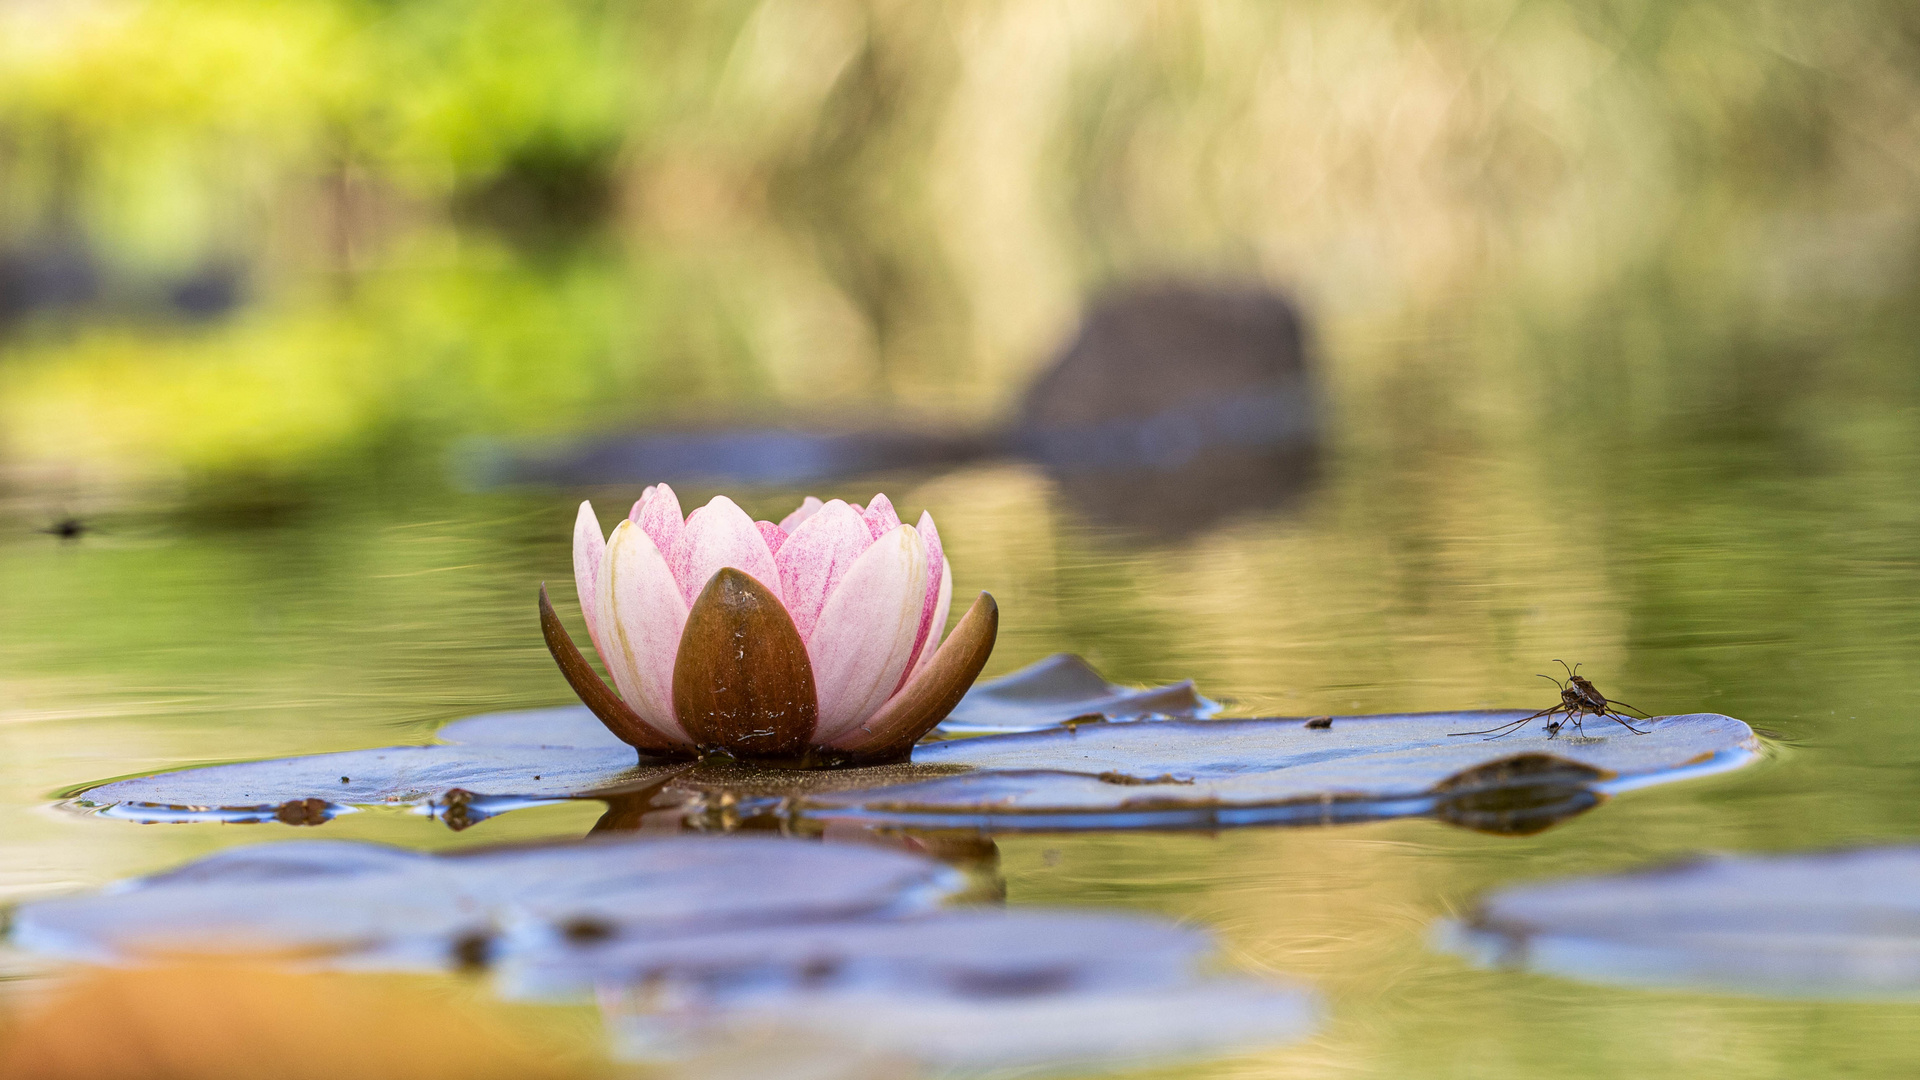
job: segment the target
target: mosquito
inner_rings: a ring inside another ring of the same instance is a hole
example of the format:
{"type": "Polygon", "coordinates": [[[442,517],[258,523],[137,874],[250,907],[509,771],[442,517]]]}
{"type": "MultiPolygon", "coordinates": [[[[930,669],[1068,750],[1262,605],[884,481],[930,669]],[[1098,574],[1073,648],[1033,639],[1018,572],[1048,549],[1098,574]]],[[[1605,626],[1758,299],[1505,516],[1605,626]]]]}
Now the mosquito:
{"type": "Polygon", "coordinates": [[[1588,715],[1612,719],[1634,734],[1648,733],[1634,726],[1623,712],[1637,714],[1637,718],[1651,718],[1645,711],[1617,700],[1609,699],[1596,688],[1592,682],[1578,675],[1579,664],[1569,667],[1564,660],[1556,660],[1567,672],[1567,679],[1563,681],[1550,675],[1539,675],[1556,684],[1560,691],[1560,703],[1520,719],[1488,729],[1450,734],[1455,736],[1474,735],[1488,735],[1488,741],[1506,736],[1522,729],[1532,721],[1543,717],[1547,719],[1546,730],[1548,738],[1554,738],[1570,721],[1578,734],[1584,735],[1583,720],[1588,715]],[[1565,718],[1555,719],[1562,712],[1565,718]]]}

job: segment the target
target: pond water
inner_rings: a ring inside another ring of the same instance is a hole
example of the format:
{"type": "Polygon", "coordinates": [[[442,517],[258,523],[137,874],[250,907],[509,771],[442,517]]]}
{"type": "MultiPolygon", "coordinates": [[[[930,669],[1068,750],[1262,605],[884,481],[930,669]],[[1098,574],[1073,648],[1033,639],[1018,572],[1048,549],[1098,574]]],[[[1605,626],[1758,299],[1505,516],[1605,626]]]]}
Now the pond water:
{"type": "MultiPolygon", "coordinates": [[[[1637,417],[1604,407],[1592,431],[1514,418],[1525,410],[1462,399],[1421,383],[1335,386],[1332,433],[1315,479],[1281,508],[1223,517],[1195,535],[1145,534],[1087,519],[1037,466],[990,462],[827,485],[814,493],[860,500],[883,489],[903,511],[932,510],[955,569],[957,596],[987,588],[1004,615],[989,677],[1059,651],[1079,652],[1119,683],[1160,684],[1191,677],[1232,716],[1544,707],[1554,692],[1534,676],[1566,657],[1607,692],[1658,713],[1720,711],[1747,720],[1771,739],[1757,766],[1624,795],[1534,836],[1491,836],[1429,820],[1203,832],[1004,835],[987,869],[1012,906],[1087,906],[1156,913],[1209,928],[1226,944],[1225,966],[1317,987],[1325,1010],[1308,1040],[1243,1057],[1163,1067],[1164,1076],[1782,1077],[1899,1074],[1919,1052],[1920,1004],[1833,1002],[1623,988],[1487,968],[1440,948],[1434,926],[1500,886],[1653,865],[1700,851],[1789,851],[1910,839],[1920,830],[1920,421],[1868,385],[1784,403],[1637,417]]],[[[634,492],[549,489],[462,491],[422,476],[339,479],[297,505],[223,508],[132,496],[92,519],[97,529],[73,542],[34,532],[41,502],[14,503],[0,544],[0,904],[98,886],[222,849],[288,837],[376,840],[425,851],[584,834],[602,814],[596,802],[534,807],[461,830],[404,811],[367,811],[328,821],[318,832],[283,825],[135,825],[53,807],[60,792],[88,781],[209,762],[427,741],[437,727],[462,715],[571,702],[544,648],[535,617],[535,587],[569,580],[573,509],[581,496],[618,501],[634,492]]],[[[777,518],[800,493],[752,490],[739,498],[756,516],[777,518]]],[[[4,974],[30,976],[38,962],[0,953],[4,974]]],[[[1534,403],[1604,390],[1573,381],[1534,403]]],[[[1796,389],[1774,381],[1753,392],[1768,403],[1796,389]]]]}

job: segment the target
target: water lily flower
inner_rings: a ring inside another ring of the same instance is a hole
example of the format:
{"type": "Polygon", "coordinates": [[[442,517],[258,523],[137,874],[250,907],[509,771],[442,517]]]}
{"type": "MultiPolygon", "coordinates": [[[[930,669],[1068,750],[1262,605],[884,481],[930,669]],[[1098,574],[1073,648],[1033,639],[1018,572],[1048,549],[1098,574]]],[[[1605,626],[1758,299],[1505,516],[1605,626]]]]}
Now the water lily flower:
{"type": "Polygon", "coordinates": [[[573,539],[576,587],[589,635],[618,692],[600,679],[568,636],[541,586],[540,611],[546,643],[573,689],[612,732],[648,757],[684,759],[719,751],[743,759],[829,764],[904,759],[919,738],[946,717],[981,672],[997,635],[997,608],[990,594],[980,593],[952,633],[941,640],[951,604],[952,574],[930,514],[905,525],[883,493],[864,506],[809,497],[781,522],[755,521],[724,495],[685,516],[670,486],[648,486],[628,516],[605,538],[589,501],[581,503],[573,539]]]}

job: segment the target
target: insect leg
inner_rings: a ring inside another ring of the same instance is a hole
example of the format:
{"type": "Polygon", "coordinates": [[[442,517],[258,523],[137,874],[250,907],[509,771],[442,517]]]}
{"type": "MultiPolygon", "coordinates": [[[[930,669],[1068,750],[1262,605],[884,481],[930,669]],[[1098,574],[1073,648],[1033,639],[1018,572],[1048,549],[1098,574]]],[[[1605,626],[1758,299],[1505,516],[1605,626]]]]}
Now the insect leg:
{"type": "Polygon", "coordinates": [[[1637,714],[1642,718],[1651,719],[1651,715],[1644,710],[1614,699],[1607,699],[1607,704],[1610,708],[1618,710],[1625,710],[1630,713],[1637,714]]]}
{"type": "Polygon", "coordinates": [[[1635,734],[1646,734],[1649,732],[1635,727],[1619,714],[1610,711],[1601,715],[1613,720],[1625,727],[1631,732],[1635,734]]]}
{"type": "Polygon", "coordinates": [[[1482,730],[1452,733],[1448,736],[1486,735],[1492,732],[1499,732],[1503,735],[1524,726],[1533,720],[1543,716],[1548,716],[1557,711],[1561,708],[1557,706],[1551,709],[1541,711],[1514,721],[1498,725],[1496,727],[1482,730]]]}

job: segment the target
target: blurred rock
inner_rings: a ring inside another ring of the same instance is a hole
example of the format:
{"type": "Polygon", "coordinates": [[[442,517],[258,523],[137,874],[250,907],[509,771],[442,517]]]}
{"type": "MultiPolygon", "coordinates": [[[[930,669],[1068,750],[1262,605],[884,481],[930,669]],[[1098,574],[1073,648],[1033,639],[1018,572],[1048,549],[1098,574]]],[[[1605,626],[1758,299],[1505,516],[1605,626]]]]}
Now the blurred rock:
{"type": "Polygon", "coordinates": [[[1268,288],[1165,282],[1124,288],[1095,305],[1070,343],[1028,392],[1013,437],[1020,450],[1044,463],[1069,501],[1093,520],[1161,536],[1180,536],[1206,527],[1227,514],[1278,506],[1310,484],[1318,426],[1302,319],[1293,304],[1268,288]]]}
{"type": "Polygon", "coordinates": [[[30,246],[0,251],[0,327],[40,310],[78,307],[95,301],[100,291],[100,276],[96,262],[83,245],[73,241],[51,241],[30,246]]]}
{"type": "Polygon", "coordinates": [[[973,433],[901,429],[830,432],[764,428],[658,431],[545,447],[476,441],[457,456],[468,483],[480,487],[524,483],[569,485],[692,483],[799,486],[900,469],[941,469],[991,457],[1022,456],[1042,463],[1078,512],[1094,522],[1159,539],[1172,539],[1204,530],[1228,515],[1280,506],[1312,482],[1318,425],[1302,320],[1292,302],[1264,287],[1162,282],[1120,290],[1095,305],[1071,342],[1028,391],[1013,421],[999,430],[973,433]]]}

